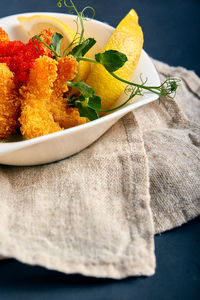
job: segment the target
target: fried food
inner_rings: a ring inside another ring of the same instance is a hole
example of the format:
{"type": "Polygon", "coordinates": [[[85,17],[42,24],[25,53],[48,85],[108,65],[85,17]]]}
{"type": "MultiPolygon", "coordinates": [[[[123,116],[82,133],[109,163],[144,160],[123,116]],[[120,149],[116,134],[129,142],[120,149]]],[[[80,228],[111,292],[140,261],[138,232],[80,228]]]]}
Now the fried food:
{"type": "Polygon", "coordinates": [[[76,75],[77,71],[78,64],[76,60],[71,56],[66,56],[68,57],[58,59],[58,72],[57,70],[58,75],[53,88],[53,92],[51,96],[50,103],[50,111],[51,111],[55,121],[59,123],[60,126],[66,129],[72,127],[83,124],[87,122],[87,118],[80,117],[78,110],[75,108],[70,108],[67,103],[66,99],[63,98],[63,93],[68,92],[68,87],[66,83],[74,79],[76,75]]]}
{"type": "Polygon", "coordinates": [[[8,35],[0,26],[0,42],[9,42],[10,40],[8,35]]]}
{"type": "Polygon", "coordinates": [[[21,132],[23,136],[27,139],[33,138],[52,133],[63,129],[55,122],[51,112],[49,110],[49,104],[48,106],[53,89],[53,84],[56,79],[57,75],[57,62],[51,58],[46,56],[37,58],[33,67],[30,71],[29,79],[26,86],[23,86],[20,91],[22,97],[21,104],[21,115],[19,121],[21,125],[21,132]]]}
{"type": "MultiPolygon", "coordinates": [[[[67,81],[71,81],[76,77],[78,66],[77,62],[71,55],[64,58],[53,59],[51,51],[41,43],[36,44],[40,51],[36,51],[31,38],[28,44],[24,44],[16,41],[10,42],[8,34],[0,27],[0,44],[1,46],[0,59],[0,140],[15,132],[16,129],[19,125],[22,134],[25,139],[29,139],[52,133],[58,131],[85,123],[89,120],[80,116],[77,108],[71,108],[63,95],[68,92],[67,81]],[[31,63],[25,58],[28,54],[32,59],[31,63]],[[25,71],[20,69],[20,65],[28,67],[25,71]],[[13,54],[9,56],[10,50],[13,54]],[[32,55],[36,52],[36,56],[32,55]],[[23,55],[24,59],[20,59],[23,55]]],[[[41,33],[41,38],[46,44],[50,45],[53,33],[50,29],[44,29],[41,33]]]]}
{"type": "MultiPolygon", "coordinates": [[[[48,29],[44,29],[40,32],[39,36],[41,37],[42,41],[46,43],[48,45],[52,44],[51,43],[51,40],[54,33],[52,30],[48,29]]],[[[51,54],[51,52],[48,48],[41,44],[42,47],[44,51],[45,55],[47,55],[47,56],[51,54]]]]}
{"type": "Polygon", "coordinates": [[[14,81],[17,89],[18,88],[27,82],[29,75],[30,70],[33,66],[36,59],[45,54],[45,49],[47,49],[42,43],[38,43],[38,41],[33,42],[32,37],[26,45],[20,41],[10,41],[7,33],[0,27],[0,63],[6,63],[9,68],[14,74],[14,81]]]}
{"type": "Polygon", "coordinates": [[[18,117],[20,102],[18,95],[15,89],[14,78],[14,76],[6,64],[2,63],[0,63],[0,115],[0,139],[6,138],[6,137],[15,132],[18,125],[18,120],[17,122],[18,117]]]}

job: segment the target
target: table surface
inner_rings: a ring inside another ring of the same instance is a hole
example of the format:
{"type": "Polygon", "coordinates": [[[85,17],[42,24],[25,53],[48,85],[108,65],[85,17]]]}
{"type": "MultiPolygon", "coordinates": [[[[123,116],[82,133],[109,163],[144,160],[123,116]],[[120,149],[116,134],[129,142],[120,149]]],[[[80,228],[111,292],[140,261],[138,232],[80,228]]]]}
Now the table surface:
{"type": "MultiPolygon", "coordinates": [[[[85,277],[80,275],[67,275],[39,267],[27,266],[12,259],[0,261],[0,299],[30,299],[90,299],[95,300],[118,299],[163,300],[174,299],[178,300],[191,299],[199,299],[200,269],[200,217],[178,228],[155,237],[155,244],[157,263],[156,275],[148,278],[142,277],[133,277],[118,281],[85,277]]],[[[122,17],[133,7],[140,15],[140,23],[143,29],[145,42],[144,49],[153,57],[175,66],[180,65],[193,70],[200,76],[199,52],[200,40],[200,24],[199,20],[200,4],[199,0],[127,0],[103,0],[99,1],[91,0],[74,0],[80,10],[88,4],[96,8],[96,19],[116,26],[122,17]]],[[[0,17],[26,12],[46,11],[53,12],[66,12],[65,8],[60,9],[56,6],[57,0],[13,0],[5,1],[1,0],[0,17]]]]}

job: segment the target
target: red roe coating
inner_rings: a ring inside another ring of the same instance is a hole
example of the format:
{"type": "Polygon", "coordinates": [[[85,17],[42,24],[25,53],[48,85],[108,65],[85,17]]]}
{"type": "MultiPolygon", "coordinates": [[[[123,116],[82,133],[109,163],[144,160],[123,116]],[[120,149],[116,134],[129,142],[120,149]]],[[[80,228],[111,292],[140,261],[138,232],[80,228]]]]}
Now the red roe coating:
{"type": "Polygon", "coordinates": [[[27,82],[29,74],[29,70],[32,68],[35,61],[39,56],[44,55],[44,52],[43,45],[35,40],[34,42],[37,47],[39,51],[39,53],[34,46],[32,39],[31,38],[27,44],[25,44],[19,41],[15,41],[1,42],[0,40],[0,63],[6,63],[10,70],[14,73],[14,77],[15,83],[18,87],[22,85],[27,82]]]}

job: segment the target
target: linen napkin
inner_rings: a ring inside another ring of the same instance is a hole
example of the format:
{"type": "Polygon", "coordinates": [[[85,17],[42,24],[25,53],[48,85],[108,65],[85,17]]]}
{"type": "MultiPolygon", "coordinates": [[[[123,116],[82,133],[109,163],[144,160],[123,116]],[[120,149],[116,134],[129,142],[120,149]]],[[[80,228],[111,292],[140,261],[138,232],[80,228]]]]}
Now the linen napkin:
{"type": "Polygon", "coordinates": [[[16,167],[0,166],[0,254],[7,257],[13,257],[25,263],[35,264],[67,273],[80,273],[85,275],[101,277],[122,278],[132,275],[151,275],[155,273],[154,234],[180,225],[200,213],[200,189],[199,185],[200,167],[200,132],[198,122],[200,107],[198,103],[200,80],[194,73],[181,68],[172,68],[155,60],[156,66],[161,74],[165,75],[169,74],[180,77],[182,81],[177,94],[176,101],[166,98],[162,100],[160,105],[156,102],[145,106],[124,117],[96,142],[80,153],[63,161],[44,166],[30,167],[16,167]],[[188,117],[194,119],[190,122],[180,108],[184,110],[188,117]]]}

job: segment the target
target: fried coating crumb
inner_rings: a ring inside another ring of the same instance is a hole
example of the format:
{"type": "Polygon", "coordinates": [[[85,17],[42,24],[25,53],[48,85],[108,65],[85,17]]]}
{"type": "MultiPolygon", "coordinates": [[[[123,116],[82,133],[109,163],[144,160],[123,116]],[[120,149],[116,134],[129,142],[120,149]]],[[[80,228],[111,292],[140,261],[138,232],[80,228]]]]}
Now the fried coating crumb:
{"type": "Polygon", "coordinates": [[[21,115],[19,119],[21,126],[21,132],[23,136],[27,139],[33,138],[52,133],[63,129],[55,122],[51,113],[49,110],[48,104],[53,90],[53,84],[56,79],[57,75],[57,62],[51,58],[46,56],[42,56],[36,60],[34,65],[30,72],[29,79],[26,86],[23,86],[20,91],[22,97],[21,106],[21,115]]]}
{"type": "MultiPolygon", "coordinates": [[[[51,43],[51,40],[54,34],[54,32],[52,30],[48,29],[43,29],[39,34],[43,42],[44,42],[48,45],[52,44],[51,43]]],[[[42,45],[45,55],[47,55],[47,56],[51,54],[51,51],[44,45],[42,45]]]]}
{"type": "MultiPolygon", "coordinates": [[[[15,132],[16,128],[21,125],[20,129],[22,134],[25,139],[30,139],[86,123],[89,119],[80,117],[79,113],[77,108],[70,108],[67,102],[63,97],[64,93],[68,92],[67,81],[71,81],[76,77],[78,64],[76,60],[71,56],[60,58],[57,61],[53,59],[51,51],[40,43],[39,45],[43,51],[42,56],[36,59],[31,68],[26,80],[21,88],[15,84],[14,75],[4,61],[0,65],[0,140],[15,132]],[[21,115],[19,116],[21,110],[21,115]]],[[[43,29],[41,33],[41,38],[45,43],[50,45],[52,37],[54,33],[49,29],[43,29]]],[[[2,47],[7,46],[10,40],[7,33],[0,27],[0,42],[2,47]]]]}
{"type": "Polygon", "coordinates": [[[8,35],[0,26],[0,42],[9,42],[10,40],[8,35]]]}
{"type": "Polygon", "coordinates": [[[17,127],[18,127],[18,120],[17,122],[19,112],[20,102],[18,95],[15,89],[14,79],[14,75],[13,74],[9,69],[6,64],[2,63],[0,63],[0,115],[0,139],[6,138],[6,137],[15,132],[17,127]]]}
{"type": "Polygon", "coordinates": [[[76,76],[78,64],[76,60],[71,56],[66,56],[68,57],[58,59],[58,76],[54,84],[53,91],[50,101],[50,111],[51,111],[55,121],[59,123],[60,126],[66,129],[72,127],[86,123],[88,121],[87,118],[80,117],[79,113],[77,108],[72,108],[68,107],[67,101],[63,97],[63,93],[66,93],[68,91],[67,82],[73,80],[76,76]]]}

